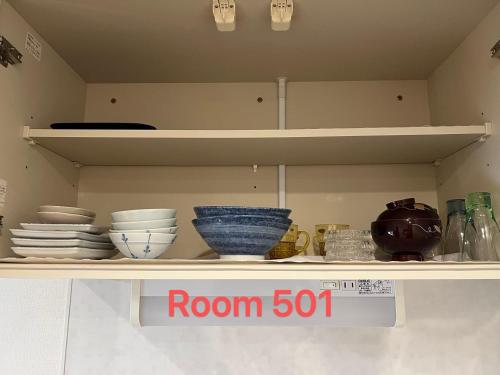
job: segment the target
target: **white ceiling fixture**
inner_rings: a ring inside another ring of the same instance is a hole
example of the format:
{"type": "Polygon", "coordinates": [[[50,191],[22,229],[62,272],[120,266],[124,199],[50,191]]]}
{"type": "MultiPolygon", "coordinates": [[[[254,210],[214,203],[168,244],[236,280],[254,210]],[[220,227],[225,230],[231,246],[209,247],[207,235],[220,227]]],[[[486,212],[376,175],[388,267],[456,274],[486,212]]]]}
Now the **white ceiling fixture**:
{"type": "Polygon", "coordinates": [[[271,0],[271,22],[272,30],[277,31],[285,31],[289,30],[293,13],[293,0],[271,0]]]}
{"type": "Polygon", "coordinates": [[[235,22],[236,6],[234,0],[213,0],[213,13],[216,24],[218,30],[224,32],[231,31],[235,31],[235,22]]]}

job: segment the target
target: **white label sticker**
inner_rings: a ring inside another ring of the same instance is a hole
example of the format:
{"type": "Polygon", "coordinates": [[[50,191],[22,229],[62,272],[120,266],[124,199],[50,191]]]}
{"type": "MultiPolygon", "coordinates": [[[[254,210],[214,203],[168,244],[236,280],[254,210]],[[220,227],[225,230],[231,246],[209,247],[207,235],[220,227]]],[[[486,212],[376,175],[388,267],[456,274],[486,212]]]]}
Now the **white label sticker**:
{"type": "Polygon", "coordinates": [[[358,287],[359,295],[394,295],[393,288],[393,282],[390,280],[358,280],[357,285],[358,287]]]}
{"type": "Polygon", "coordinates": [[[3,208],[5,204],[7,191],[7,182],[4,180],[0,179],[0,208],[3,208]]]}
{"type": "Polygon", "coordinates": [[[41,61],[42,55],[42,44],[36,39],[34,35],[29,32],[27,32],[25,48],[36,60],[41,61]]]}
{"type": "Polygon", "coordinates": [[[391,280],[322,280],[320,286],[320,290],[331,290],[336,297],[377,297],[394,296],[395,292],[394,287],[394,282],[391,280]]]}

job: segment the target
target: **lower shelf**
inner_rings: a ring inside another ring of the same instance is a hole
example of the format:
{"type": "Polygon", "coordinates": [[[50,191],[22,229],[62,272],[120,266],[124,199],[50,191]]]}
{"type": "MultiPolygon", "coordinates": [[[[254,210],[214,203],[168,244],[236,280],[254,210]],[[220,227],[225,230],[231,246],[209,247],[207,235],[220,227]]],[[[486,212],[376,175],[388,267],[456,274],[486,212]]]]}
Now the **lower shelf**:
{"type": "Polygon", "coordinates": [[[406,262],[326,263],[238,263],[231,262],[161,260],[141,261],[118,261],[100,261],[57,263],[0,263],[0,278],[67,278],[90,279],[233,279],[260,280],[279,279],[283,280],[300,279],[341,279],[345,280],[372,279],[412,280],[443,279],[500,279],[500,263],[468,263],[406,262]]]}

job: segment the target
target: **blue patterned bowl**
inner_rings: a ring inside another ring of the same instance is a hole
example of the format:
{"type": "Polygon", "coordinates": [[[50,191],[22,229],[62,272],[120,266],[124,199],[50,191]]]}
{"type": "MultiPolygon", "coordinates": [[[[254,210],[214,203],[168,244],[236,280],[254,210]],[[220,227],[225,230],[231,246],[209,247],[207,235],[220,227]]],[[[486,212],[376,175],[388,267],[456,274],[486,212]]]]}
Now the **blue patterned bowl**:
{"type": "Polygon", "coordinates": [[[275,246],[287,231],[293,220],[276,217],[271,217],[252,215],[232,215],[228,216],[211,217],[192,220],[193,224],[198,232],[211,248],[219,254],[222,259],[248,260],[255,259],[264,259],[265,254],[275,246]]]}
{"type": "Polygon", "coordinates": [[[196,225],[219,223],[226,223],[242,225],[271,225],[280,224],[284,226],[289,226],[291,222],[291,219],[283,217],[254,215],[224,215],[218,216],[204,217],[196,219],[196,225]]]}
{"type": "Polygon", "coordinates": [[[291,211],[290,209],[250,207],[236,206],[198,206],[194,208],[195,213],[198,218],[209,217],[221,216],[228,215],[253,215],[260,216],[281,217],[286,218],[290,215],[291,211]]]}

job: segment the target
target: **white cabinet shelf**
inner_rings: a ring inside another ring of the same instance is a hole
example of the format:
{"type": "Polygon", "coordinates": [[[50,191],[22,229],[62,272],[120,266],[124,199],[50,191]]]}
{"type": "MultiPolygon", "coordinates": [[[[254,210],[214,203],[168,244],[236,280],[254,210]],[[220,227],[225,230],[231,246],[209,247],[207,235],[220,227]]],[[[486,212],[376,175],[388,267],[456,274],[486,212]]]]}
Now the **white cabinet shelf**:
{"type": "Polygon", "coordinates": [[[202,165],[279,165],[375,164],[398,163],[430,163],[446,157],[471,144],[489,135],[491,131],[491,124],[464,126],[440,126],[361,128],[258,130],[161,130],[151,131],[143,130],[131,131],[109,130],[61,130],[24,128],[24,138],[46,148],[67,159],[85,165],[168,165],[179,166],[202,165]]]}
{"type": "MultiPolygon", "coordinates": [[[[491,135],[491,124],[470,126],[312,129],[263,130],[168,130],[146,131],[74,130],[61,130],[24,128],[24,138],[35,144],[48,149],[72,161],[85,165],[173,165],[178,166],[201,165],[278,165],[374,164],[383,163],[430,163],[448,156],[471,144],[491,135]]],[[[416,263],[380,262],[358,263],[226,263],[158,260],[146,261],[109,260],[85,262],[44,262],[32,263],[19,261],[0,262],[0,278],[79,278],[104,279],[345,279],[500,279],[500,263],[416,263]]]]}
{"type": "Polygon", "coordinates": [[[400,280],[457,279],[500,279],[500,263],[447,263],[427,262],[423,263],[413,262],[401,263],[397,262],[343,263],[259,263],[213,263],[207,262],[201,263],[161,260],[144,262],[96,261],[84,263],[79,262],[69,263],[39,263],[35,264],[19,263],[0,263],[0,278],[70,278],[93,279],[247,279],[251,280],[266,279],[278,279],[282,280],[293,279],[389,279],[400,280]]]}

